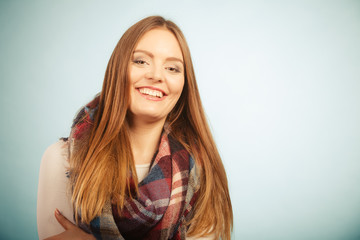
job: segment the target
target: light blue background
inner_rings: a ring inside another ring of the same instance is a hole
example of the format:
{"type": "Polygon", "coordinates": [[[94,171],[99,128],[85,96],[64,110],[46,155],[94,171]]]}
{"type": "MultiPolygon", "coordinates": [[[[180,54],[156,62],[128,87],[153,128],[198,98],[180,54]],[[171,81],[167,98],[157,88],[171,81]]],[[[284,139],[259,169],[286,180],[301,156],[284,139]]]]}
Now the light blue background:
{"type": "Polygon", "coordinates": [[[246,240],[360,240],[360,1],[142,1],[9,1],[0,1],[0,46],[1,152],[0,185],[1,189],[0,220],[0,239],[37,239],[36,204],[38,175],[41,156],[47,147],[60,137],[68,134],[72,119],[78,109],[100,91],[107,62],[114,47],[125,30],[138,20],[149,15],[159,14],[174,21],[182,28],[191,49],[202,100],[228,174],[234,213],[233,239],[246,240]]]}

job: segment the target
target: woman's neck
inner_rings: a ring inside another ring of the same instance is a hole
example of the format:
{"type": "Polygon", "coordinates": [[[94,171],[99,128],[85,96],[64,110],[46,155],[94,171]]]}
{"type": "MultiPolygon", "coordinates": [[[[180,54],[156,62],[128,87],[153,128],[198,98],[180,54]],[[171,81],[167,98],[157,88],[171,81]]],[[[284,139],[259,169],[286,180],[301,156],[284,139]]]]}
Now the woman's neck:
{"type": "Polygon", "coordinates": [[[156,151],[157,151],[160,140],[161,135],[165,121],[165,119],[160,121],[150,123],[148,122],[131,121],[129,132],[130,142],[133,154],[135,165],[150,163],[156,151]]]}

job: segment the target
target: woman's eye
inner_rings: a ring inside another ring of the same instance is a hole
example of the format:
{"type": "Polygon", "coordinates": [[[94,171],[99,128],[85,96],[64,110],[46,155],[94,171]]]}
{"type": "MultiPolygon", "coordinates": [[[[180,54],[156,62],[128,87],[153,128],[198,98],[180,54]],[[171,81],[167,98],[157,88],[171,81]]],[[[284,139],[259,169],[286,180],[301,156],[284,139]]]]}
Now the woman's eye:
{"type": "Polygon", "coordinates": [[[146,64],[146,61],[142,60],[134,60],[133,62],[137,64],[142,65],[146,64]]]}
{"type": "Polygon", "coordinates": [[[167,68],[169,71],[179,73],[180,71],[178,68],[174,67],[167,67],[167,68]]]}

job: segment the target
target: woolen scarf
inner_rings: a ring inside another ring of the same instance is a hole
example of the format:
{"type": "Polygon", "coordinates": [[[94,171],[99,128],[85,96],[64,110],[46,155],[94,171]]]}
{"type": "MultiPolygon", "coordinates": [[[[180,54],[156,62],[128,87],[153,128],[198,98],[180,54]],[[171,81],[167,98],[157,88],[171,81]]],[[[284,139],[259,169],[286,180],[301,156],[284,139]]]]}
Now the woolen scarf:
{"type": "MultiPolygon", "coordinates": [[[[134,198],[126,197],[124,207],[121,213],[118,212],[115,204],[112,204],[110,199],[106,202],[101,215],[92,220],[89,225],[82,223],[79,226],[84,230],[91,233],[98,239],[185,239],[188,227],[185,223],[193,217],[193,207],[197,199],[199,187],[199,176],[197,172],[195,162],[189,153],[178,141],[171,137],[168,131],[163,131],[158,150],[152,161],[148,175],[138,184],[138,195],[134,198]]],[[[83,108],[75,119],[73,126],[73,141],[82,136],[82,133],[91,127],[98,107],[99,98],[97,97],[83,108]]]]}

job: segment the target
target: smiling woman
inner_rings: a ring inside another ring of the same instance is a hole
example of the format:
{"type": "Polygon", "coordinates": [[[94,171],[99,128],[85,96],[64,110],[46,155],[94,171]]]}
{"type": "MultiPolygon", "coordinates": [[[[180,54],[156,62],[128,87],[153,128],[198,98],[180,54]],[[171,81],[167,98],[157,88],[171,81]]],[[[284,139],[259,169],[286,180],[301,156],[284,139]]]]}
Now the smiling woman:
{"type": "Polygon", "coordinates": [[[75,118],[69,137],[61,140],[48,148],[43,157],[40,169],[38,200],[38,230],[40,239],[66,239],[70,236],[77,239],[230,239],[233,215],[225,170],[208,126],[202,106],[195,78],[189,50],[182,32],[173,22],[156,16],[143,19],[128,29],[118,43],[109,61],[101,93],[81,110],[75,118]]]}

